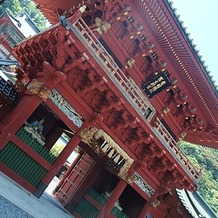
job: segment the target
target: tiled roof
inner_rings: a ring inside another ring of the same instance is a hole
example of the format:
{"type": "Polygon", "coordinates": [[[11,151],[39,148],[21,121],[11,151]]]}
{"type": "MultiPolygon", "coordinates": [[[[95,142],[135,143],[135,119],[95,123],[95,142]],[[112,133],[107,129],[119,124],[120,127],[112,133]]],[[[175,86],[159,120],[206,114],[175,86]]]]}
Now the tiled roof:
{"type": "Polygon", "coordinates": [[[217,218],[217,216],[211,208],[205,201],[202,197],[198,192],[190,192],[186,190],[176,190],[179,197],[182,203],[187,210],[192,216],[194,218],[217,218]]]}
{"type": "Polygon", "coordinates": [[[31,20],[25,12],[23,12],[18,15],[19,16],[14,17],[10,15],[9,15],[11,20],[13,23],[22,34],[27,38],[36,34],[37,33],[41,32],[40,31],[37,27],[31,20]]]}
{"type": "Polygon", "coordinates": [[[0,66],[6,66],[15,65],[19,65],[17,61],[13,60],[8,60],[0,59],[0,66]]]}
{"type": "Polygon", "coordinates": [[[26,13],[27,12],[22,12],[17,15],[16,17],[7,12],[4,12],[0,17],[7,16],[18,30],[19,30],[22,35],[27,38],[36,34],[40,32],[39,28],[38,28],[26,13]]]}

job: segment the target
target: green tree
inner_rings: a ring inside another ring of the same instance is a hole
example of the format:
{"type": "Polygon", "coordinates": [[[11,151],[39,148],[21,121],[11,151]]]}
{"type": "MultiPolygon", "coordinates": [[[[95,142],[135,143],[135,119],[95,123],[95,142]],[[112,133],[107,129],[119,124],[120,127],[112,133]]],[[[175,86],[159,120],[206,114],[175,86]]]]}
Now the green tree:
{"type": "Polygon", "coordinates": [[[41,12],[32,1],[28,0],[6,0],[0,7],[0,14],[1,14],[5,11],[7,11],[14,16],[15,16],[21,12],[24,11],[27,13],[30,18],[40,30],[44,30],[46,27],[47,20],[46,19],[41,12]]]}
{"type": "Polygon", "coordinates": [[[58,157],[60,153],[61,153],[65,146],[65,144],[58,142],[56,143],[55,144],[52,148],[51,147],[50,153],[54,155],[56,157],[58,157]]]}
{"type": "Polygon", "coordinates": [[[0,7],[0,14],[1,14],[5,11],[7,11],[13,15],[15,16],[22,11],[22,8],[19,0],[6,0],[0,7]]]}
{"type": "Polygon", "coordinates": [[[23,9],[28,15],[31,19],[37,26],[40,30],[44,30],[46,27],[47,20],[46,19],[39,9],[35,6],[37,5],[32,2],[33,1],[24,0],[20,0],[21,5],[23,8],[23,9]]]}
{"type": "Polygon", "coordinates": [[[180,142],[179,146],[180,146],[193,164],[195,166],[199,169],[199,168],[203,168],[201,179],[199,183],[198,190],[214,211],[218,214],[218,200],[217,202],[218,196],[218,152],[217,150],[192,144],[187,142],[180,142]]]}

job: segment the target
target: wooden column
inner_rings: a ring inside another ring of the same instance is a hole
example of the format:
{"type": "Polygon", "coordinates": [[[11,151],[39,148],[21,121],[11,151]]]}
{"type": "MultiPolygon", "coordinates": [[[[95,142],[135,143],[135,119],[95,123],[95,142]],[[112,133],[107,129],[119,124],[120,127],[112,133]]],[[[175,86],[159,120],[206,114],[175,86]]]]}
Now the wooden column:
{"type": "Polygon", "coordinates": [[[121,179],[113,191],[111,195],[108,200],[104,206],[101,210],[98,216],[98,218],[104,218],[108,217],[108,216],[114,205],[116,203],[123,192],[125,188],[127,185],[126,181],[122,180],[121,179]]]}
{"type": "Polygon", "coordinates": [[[61,136],[63,132],[63,130],[61,128],[57,127],[56,127],[52,129],[46,137],[46,140],[44,148],[45,147],[49,149],[49,150],[53,147],[56,142],[61,136]]]}
{"type": "Polygon", "coordinates": [[[2,134],[0,135],[0,139],[1,143],[0,146],[0,150],[4,148],[4,147],[10,140],[18,130],[25,122],[28,118],[36,109],[40,104],[42,101],[38,96],[34,95],[32,96],[22,96],[22,98],[19,103],[17,107],[1,121],[3,129],[2,130],[2,134]]]}
{"type": "Polygon", "coordinates": [[[146,202],[139,215],[138,218],[146,218],[146,217],[148,214],[151,208],[151,206],[149,202],[146,202]]]}
{"type": "Polygon", "coordinates": [[[69,156],[80,142],[81,140],[77,132],[71,139],[70,141],[65,147],[54,163],[52,167],[45,175],[40,182],[34,194],[36,195],[34,196],[40,197],[48,186],[54,177],[58,172],[69,156]]]}

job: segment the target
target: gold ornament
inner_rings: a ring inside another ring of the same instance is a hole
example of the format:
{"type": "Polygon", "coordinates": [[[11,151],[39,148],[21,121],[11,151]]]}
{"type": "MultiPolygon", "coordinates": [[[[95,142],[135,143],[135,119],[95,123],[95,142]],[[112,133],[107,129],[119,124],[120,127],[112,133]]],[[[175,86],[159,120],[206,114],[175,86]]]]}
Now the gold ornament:
{"type": "Polygon", "coordinates": [[[51,90],[44,85],[44,82],[39,82],[38,80],[34,79],[33,79],[30,84],[29,84],[27,88],[34,94],[38,95],[43,101],[46,101],[50,94],[51,94],[51,90]]]}
{"type": "Polygon", "coordinates": [[[150,201],[150,205],[154,208],[156,208],[160,203],[161,202],[157,199],[152,197],[150,201]]]}
{"type": "Polygon", "coordinates": [[[96,153],[100,156],[105,155],[109,157],[107,158],[113,158],[111,157],[115,156],[113,160],[114,163],[119,165],[122,162],[124,162],[123,166],[120,169],[118,175],[121,178],[125,180],[130,184],[132,184],[135,178],[131,175],[129,175],[129,170],[131,166],[134,161],[114,140],[106,133],[102,130],[94,127],[90,129],[84,128],[80,130],[79,135],[80,136],[82,141],[89,145],[95,153],[96,153]],[[97,141],[101,138],[102,138],[107,142],[103,145],[99,145],[97,141]],[[110,149],[112,150],[108,153],[106,152],[110,149]],[[114,155],[117,154],[116,156],[114,155]]]}

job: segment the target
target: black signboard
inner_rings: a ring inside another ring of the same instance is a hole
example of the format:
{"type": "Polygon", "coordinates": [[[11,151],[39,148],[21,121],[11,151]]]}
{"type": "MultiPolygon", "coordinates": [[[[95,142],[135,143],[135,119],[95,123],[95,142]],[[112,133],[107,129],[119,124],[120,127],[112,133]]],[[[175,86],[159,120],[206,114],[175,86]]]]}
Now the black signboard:
{"type": "Polygon", "coordinates": [[[142,88],[146,94],[147,94],[149,98],[151,98],[157,94],[164,90],[171,85],[171,82],[167,76],[164,72],[162,72],[157,75],[151,80],[144,84],[143,84],[142,88]]]}

